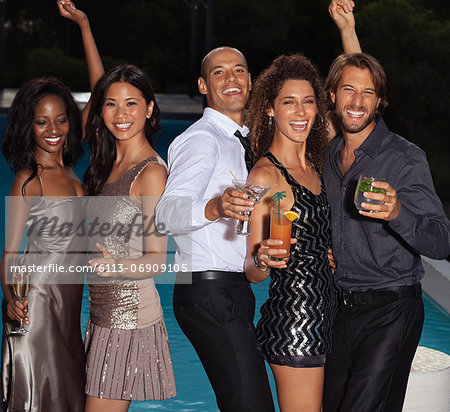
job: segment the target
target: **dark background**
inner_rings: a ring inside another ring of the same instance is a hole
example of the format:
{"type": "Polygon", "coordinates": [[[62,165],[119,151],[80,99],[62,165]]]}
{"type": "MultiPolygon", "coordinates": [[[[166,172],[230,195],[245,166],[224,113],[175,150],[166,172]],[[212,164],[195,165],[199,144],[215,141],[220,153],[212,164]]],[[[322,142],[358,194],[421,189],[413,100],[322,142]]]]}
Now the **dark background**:
{"type": "MultiPolygon", "coordinates": [[[[226,45],[237,47],[246,55],[253,78],[278,55],[283,53],[302,52],[316,64],[324,78],[332,61],[342,50],[338,32],[328,14],[328,0],[197,0],[79,0],[74,4],[88,15],[95,38],[106,69],[120,63],[133,63],[143,68],[151,78],[158,93],[194,93],[199,64],[205,51],[206,3],[212,4],[212,36],[208,41],[211,47],[226,45]],[[195,42],[197,50],[194,55],[190,54],[190,31],[192,6],[198,2],[195,42]]],[[[384,117],[390,128],[412,141],[427,152],[438,194],[445,203],[450,204],[450,177],[448,173],[450,154],[448,147],[450,96],[450,4],[445,0],[362,0],[356,2],[357,30],[363,50],[377,57],[385,67],[388,77],[389,98],[390,104],[384,117]]],[[[79,31],[77,25],[59,16],[55,0],[0,0],[4,21],[4,87],[17,88],[27,79],[43,75],[60,77],[73,91],[88,91],[88,79],[79,31]]]]}

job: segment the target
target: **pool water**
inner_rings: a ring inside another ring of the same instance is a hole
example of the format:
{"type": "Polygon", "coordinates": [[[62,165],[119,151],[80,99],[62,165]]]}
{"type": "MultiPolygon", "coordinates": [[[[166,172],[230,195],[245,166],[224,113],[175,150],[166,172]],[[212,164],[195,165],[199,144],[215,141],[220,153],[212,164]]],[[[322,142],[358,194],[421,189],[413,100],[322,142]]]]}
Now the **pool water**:
{"type": "MultiPolygon", "coordinates": [[[[206,375],[194,350],[178,326],[174,317],[172,309],[172,301],[173,285],[167,284],[158,284],[157,286],[161,299],[168,333],[174,368],[177,390],[177,397],[169,400],[161,401],[132,402],[130,411],[137,412],[152,410],[178,412],[186,411],[193,412],[213,412],[217,410],[213,393],[206,375]]],[[[428,347],[442,351],[450,355],[450,315],[434,303],[428,296],[424,294],[424,299],[426,318],[420,345],[428,347]]],[[[264,302],[267,296],[269,281],[258,285],[251,285],[255,294],[257,309],[264,302]]],[[[83,300],[81,319],[82,330],[85,330],[89,314],[89,306],[87,298],[87,288],[85,288],[83,300]]],[[[268,367],[268,373],[275,402],[276,398],[275,386],[272,374],[268,367]]],[[[260,318],[258,310],[255,322],[260,318]]]]}
{"type": "MultiPolygon", "coordinates": [[[[205,373],[192,347],[179,328],[174,317],[172,309],[172,299],[173,285],[157,283],[157,287],[161,297],[173,360],[178,395],[174,399],[163,401],[132,402],[130,410],[134,412],[152,410],[165,411],[213,412],[217,410],[213,393],[205,373]]],[[[420,345],[425,346],[442,351],[450,355],[450,315],[425,295],[424,297],[426,318],[420,345]]],[[[190,125],[192,121],[178,120],[163,120],[163,132],[159,137],[156,143],[156,150],[166,160],[167,149],[172,139],[190,125]]],[[[0,172],[3,180],[0,186],[0,195],[7,196],[13,176],[5,162],[3,156],[0,156],[0,172]]],[[[259,317],[259,308],[266,298],[269,282],[267,281],[261,284],[252,286],[256,298],[257,312],[255,322],[259,317]]],[[[85,288],[81,320],[82,330],[85,330],[89,314],[89,305],[87,299],[87,288],[85,288]]],[[[75,168],[76,173],[81,177],[90,161],[86,152],[75,168]]],[[[4,115],[0,115],[0,135],[4,132],[6,123],[4,115]]],[[[274,381],[269,369],[268,371],[273,394],[276,403],[276,397],[274,381]]],[[[0,219],[0,232],[4,233],[4,219],[0,219]]],[[[4,202],[0,202],[0,213],[4,214],[4,202]]],[[[168,260],[173,258],[170,254],[168,260]]]]}
{"type": "MultiPolygon", "coordinates": [[[[138,412],[149,410],[172,411],[213,412],[217,410],[213,393],[206,375],[194,350],[179,328],[174,317],[172,309],[172,299],[173,285],[157,285],[161,297],[173,360],[178,396],[172,400],[139,402],[133,402],[130,411],[138,412]]],[[[450,355],[450,315],[437,306],[428,296],[424,294],[424,300],[426,317],[424,329],[420,343],[421,345],[442,351],[450,355]]],[[[268,295],[268,281],[258,285],[252,285],[255,294],[257,309],[265,301],[268,295]]],[[[269,368],[268,372],[273,395],[276,403],[276,394],[274,380],[269,368]]],[[[87,323],[88,308],[83,304],[82,324],[87,323]]],[[[259,310],[257,310],[256,322],[259,318],[259,310]]]]}

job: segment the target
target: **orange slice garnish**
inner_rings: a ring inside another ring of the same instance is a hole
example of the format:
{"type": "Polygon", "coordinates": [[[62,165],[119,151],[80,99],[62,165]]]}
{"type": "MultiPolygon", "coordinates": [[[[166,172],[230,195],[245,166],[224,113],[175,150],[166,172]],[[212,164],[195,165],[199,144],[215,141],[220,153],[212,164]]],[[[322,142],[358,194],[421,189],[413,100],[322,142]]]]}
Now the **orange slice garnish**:
{"type": "Polygon", "coordinates": [[[301,216],[297,213],[291,210],[289,211],[284,212],[284,216],[286,216],[290,221],[294,221],[296,219],[300,217],[301,216]]]}

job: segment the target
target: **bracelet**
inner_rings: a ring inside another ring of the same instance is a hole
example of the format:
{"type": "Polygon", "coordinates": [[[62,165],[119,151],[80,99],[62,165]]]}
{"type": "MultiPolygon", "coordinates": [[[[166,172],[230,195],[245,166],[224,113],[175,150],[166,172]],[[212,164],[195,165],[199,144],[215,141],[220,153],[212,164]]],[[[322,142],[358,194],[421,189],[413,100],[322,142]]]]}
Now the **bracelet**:
{"type": "Polygon", "coordinates": [[[258,253],[253,256],[253,260],[256,268],[260,271],[264,271],[263,272],[270,270],[270,267],[268,266],[261,266],[259,257],[258,253]]]}

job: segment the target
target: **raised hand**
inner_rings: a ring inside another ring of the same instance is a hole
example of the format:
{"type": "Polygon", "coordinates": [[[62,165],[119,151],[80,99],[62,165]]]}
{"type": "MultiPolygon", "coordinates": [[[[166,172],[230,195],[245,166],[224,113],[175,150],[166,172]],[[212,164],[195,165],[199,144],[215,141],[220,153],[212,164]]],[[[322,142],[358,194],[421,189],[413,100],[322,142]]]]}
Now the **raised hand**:
{"type": "Polygon", "coordinates": [[[342,31],[351,28],[355,28],[355,21],[353,11],[355,5],[353,1],[347,0],[332,0],[329,7],[329,12],[333,20],[341,32],[342,31]]]}
{"type": "Polygon", "coordinates": [[[355,29],[355,21],[353,9],[356,6],[352,0],[331,0],[329,8],[329,12],[332,18],[339,30],[344,51],[346,54],[355,53],[361,53],[362,51],[355,29]]]}
{"type": "MultiPolygon", "coordinates": [[[[81,32],[86,59],[88,67],[90,90],[92,92],[96,84],[104,73],[104,70],[101,59],[96,46],[90,27],[89,20],[85,13],[77,9],[71,0],[57,0],[57,6],[62,17],[73,21],[78,24],[81,32]]],[[[83,127],[83,136],[84,134],[84,130],[90,105],[90,101],[89,101],[82,113],[83,127]]]]}
{"type": "Polygon", "coordinates": [[[68,0],[58,0],[57,3],[58,8],[61,15],[62,16],[77,23],[80,26],[88,21],[87,17],[85,13],[77,9],[72,1],[68,0]]]}

